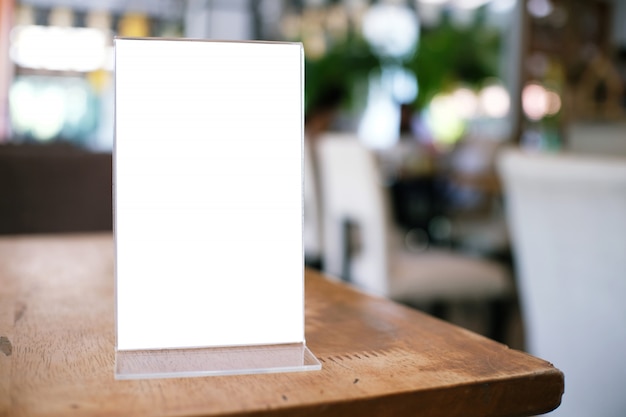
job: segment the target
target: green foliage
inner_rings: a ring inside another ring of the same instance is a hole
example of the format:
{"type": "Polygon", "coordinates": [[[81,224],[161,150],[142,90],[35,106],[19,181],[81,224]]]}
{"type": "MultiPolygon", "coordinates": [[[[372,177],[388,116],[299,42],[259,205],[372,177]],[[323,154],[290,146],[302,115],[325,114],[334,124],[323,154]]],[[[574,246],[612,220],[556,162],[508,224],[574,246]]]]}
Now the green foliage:
{"type": "Polygon", "coordinates": [[[350,31],[344,39],[333,42],[325,54],[320,57],[311,58],[307,56],[305,50],[305,111],[325,105],[329,93],[340,95],[340,105],[349,107],[353,104],[355,87],[358,83],[367,78],[372,71],[380,69],[380,61],[363,38],[350,31]]]}
{"type": "Polygon", "coordinates": [[[438,92],[449,90],[459,83],[467,84],[478,88],[487,78],[498,76],[498,59],[500,47],[500,36],[497,30],[485,26],[483,19],[478,15],[473,24],[466,27],[460,27],[456,25],[447,18],[440,25],[435,28],[423,30],[417,51],[405,66],[416,74],[418,80],[419,94],[414,104],[415,108],[420,109],[424,108],[438,92]]]}
{"type": "MultiPolygon", "coordinates": [[[[452,89],[458,82],[479,88],[485,80],[498,75],[498,61],[500,50],[500,33],[494,28],[488,27],[484,21],[484,13],[478,12],[473,23],[463,27],[450,21],[449,17],[445,17],[442,23],[436,27],[422,30],[418,47],[415,53],[401,65],[415,73],[418,79],[419,93],[413,106],[418,109],[424,108],[438,92],[452,89]]],[[[305,113],[324,104],[327,100],[329,92],[340,94],[342,107],[352,107],[355,103],[355,87],[367,80],[372,72],[380,71],[385,62],[375,54],[362,36],[351,28],[343,39],[335,39],[328,42],[326,53],[320,57],[310,57],[305,54],[305,113]]]]}

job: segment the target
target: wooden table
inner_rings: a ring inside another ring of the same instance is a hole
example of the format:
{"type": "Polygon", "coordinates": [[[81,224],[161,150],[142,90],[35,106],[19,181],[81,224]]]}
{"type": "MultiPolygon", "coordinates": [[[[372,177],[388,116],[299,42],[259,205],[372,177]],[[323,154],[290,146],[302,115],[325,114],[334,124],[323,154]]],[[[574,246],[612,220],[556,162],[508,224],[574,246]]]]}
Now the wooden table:
{"type": "Polygon", "coordinates": [[[323,364],[322,371],[278,374],[114,381],[114,266],[112,238],[109,234],[0,238],[0,416],[203,416],[207,415],[338,416],[506,416],[524,416],[547,412],[559,405],[564,385],[563,374],[549,363],[384,299],[365,295],[310,271],[306,271],[306,330],[308,346],[323,364]]]}

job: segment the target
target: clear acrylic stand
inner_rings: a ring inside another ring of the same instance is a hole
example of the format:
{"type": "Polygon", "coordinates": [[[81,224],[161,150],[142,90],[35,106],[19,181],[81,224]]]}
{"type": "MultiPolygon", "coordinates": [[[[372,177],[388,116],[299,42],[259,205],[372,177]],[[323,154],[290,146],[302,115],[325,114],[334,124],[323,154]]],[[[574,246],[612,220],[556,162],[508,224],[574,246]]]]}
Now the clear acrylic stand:
{"type": "Polygon", "coordinates": [[[115,379],[142,379],[226,375],[289,372],[321,370],[321,364],[304,344],[287,344],[283,345],[251,346],[214,348],[144,350],[116,351],[115,379]]]}
{"type": "Polygon", "coordinates": [[[297,43],[263,42],[230,42],[153,38],[115,38],[115,114],[114,181],[115,187],[116,379],[139,379],[321,370],[321,364],[306,347],[304,329],[304,279],[302,242],[303,196],[303,47],[297,43]]]}

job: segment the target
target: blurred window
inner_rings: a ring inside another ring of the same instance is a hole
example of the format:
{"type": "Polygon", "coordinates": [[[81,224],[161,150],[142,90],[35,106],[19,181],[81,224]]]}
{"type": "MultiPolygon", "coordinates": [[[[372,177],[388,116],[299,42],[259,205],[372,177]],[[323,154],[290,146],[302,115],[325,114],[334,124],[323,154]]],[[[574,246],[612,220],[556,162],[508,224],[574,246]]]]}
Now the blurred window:
{"type": "Polygon", "coordinates": [[[64,27],[29,25],[15,27],[12,32],[11,39],[11,57],[14,63],[24,68],[58,71],[77,71],[82,72],[93,71],[105,66],[108,49],[107,35],[103,30],[92,28],[64,27]]]}
{"type": "Polygon", "coordinates": [[[19,137],[39,141],[47,141],[61,138],[82,144],[97,129],[97,106],[96,97],[86,80],[79,77],[62,77],[31,75],[24,75],[16,78],[10,90],[10,115],[14,134],[19,137]]]}

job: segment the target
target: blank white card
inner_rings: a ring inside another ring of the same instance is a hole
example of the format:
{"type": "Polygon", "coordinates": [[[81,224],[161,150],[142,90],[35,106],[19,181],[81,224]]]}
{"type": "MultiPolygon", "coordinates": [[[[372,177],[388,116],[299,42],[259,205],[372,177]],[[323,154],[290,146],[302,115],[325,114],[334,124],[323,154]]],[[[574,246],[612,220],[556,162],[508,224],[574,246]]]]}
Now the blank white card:
{"type": "Polygon", "coordinates": [[[302,216],[303,55],[301,44],[216,42],[206,41],[120,38],[115,41],[115,209],[117,348],[123,350],[304,343],[302,216]]]}

